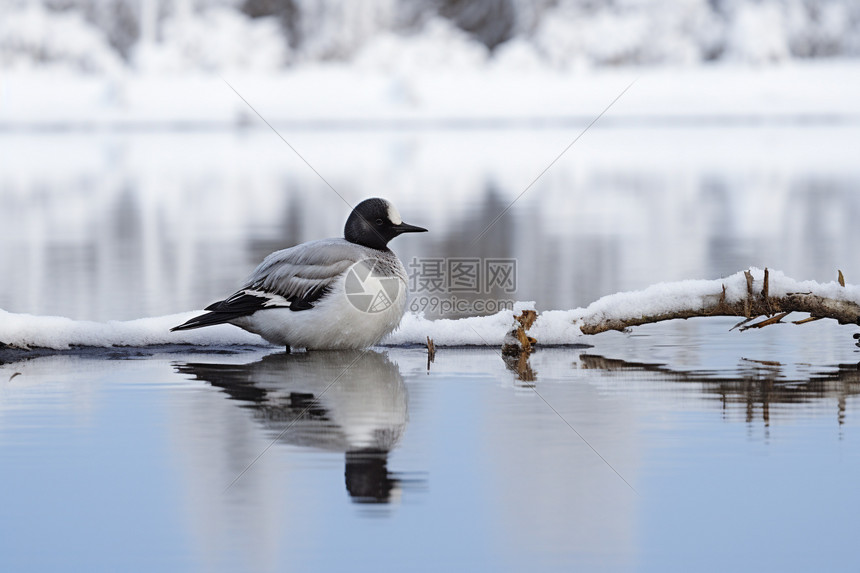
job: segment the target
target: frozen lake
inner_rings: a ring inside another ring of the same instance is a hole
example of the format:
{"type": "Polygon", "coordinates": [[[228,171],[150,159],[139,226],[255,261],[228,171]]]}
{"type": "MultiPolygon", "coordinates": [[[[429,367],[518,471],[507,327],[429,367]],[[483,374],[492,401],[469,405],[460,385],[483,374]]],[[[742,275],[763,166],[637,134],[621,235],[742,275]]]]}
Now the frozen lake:
{"type": "MultiPolygon", "coordinates": [[[[332,571],[473,570],[857,570],[854,536],[860,525],[859,353],[848,327],[825,322],[768,327],[760,332],[728,332],[735,320],[697,319],[584,338],[593,347],[541,349],[525,364],[506,363],[494,349],[440,349],[429,371],[423,348],[284,355],[268,348],[170,349],[63,353],[0,364],[0,570],[332,571]]],[[[579,123],[534,129],[312,130],[282,128],[282,133],[349,203],[378,194],[396,202],[405,220],[431,229],[427,235],[398,237],[391,245],[403,260],[430,274],[428,262],[464,259],[515,261],[516,287],[461,292],[446,274],[441,286],[417,285],[412,293],[429,317],[469,314],[432,305],[432,300],[534,300],[540,310],[581,307],[604,295],[664,281],[725,276],[751,266],[776,268],[797,279],[833,280],[840,268],[849,283],[860,283],[860,166],[855,158],[860,126],[828,123],[665,127],[609,122],[590,131],[485,233],[481,233],[581,131],[579,123]]],[[[305,240],[339,234],[349,209],[270,131],[0,133],[0,194],[0,310],[100,321],[155,316],[199,308],[232,292],[266,253],[305,240]]]]}

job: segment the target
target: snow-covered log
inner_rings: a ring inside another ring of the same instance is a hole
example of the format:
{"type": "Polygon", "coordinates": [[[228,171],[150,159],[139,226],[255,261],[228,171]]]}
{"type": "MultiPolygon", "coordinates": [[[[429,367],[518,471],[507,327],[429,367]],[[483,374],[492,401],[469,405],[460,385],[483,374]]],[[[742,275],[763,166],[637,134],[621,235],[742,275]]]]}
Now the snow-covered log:
{"type": "Polygon", "coordinates": [[[785,276],[782,272],[756,269],[752,268],[723,279],[711,280],[693,280],[658,284],[641,291],[614,294],[600,299],[581,311],[575,322],[583,334],[595,334],[611,330],[622,330],[634,326],[668,320],[715,316],[733,316],[746,318],[739,326],[758,317],[770,317],[745,328],[766,326],[778,322],[790,312],[810,313],[810,319],[831,318],[842,324],[860,324],[860,287],[851,285],[846,286],[840,272],[840,280],[823,284],[813,281],[798,281],[785,276]]]}
{"type": "Polygon", "coordinates": [[[617,293],[603,297],[585,308],[568,311],[549,311],[541,313],[533,324],[524,322],[525,313],[514,317],[512,328],[504,338],[502,348],[505,355],[529,354],[535,338],[538,344],[571,344],[578,334],[592,335],[612,330],[622,331],[634,326],[670,320],[697,317],[732,316],[744,318],[735,326],[742,329],[759,328],[780,322],[791,312],[809,313],[809,317],[793,322],[799,324],[825,318],[834,319],[841,324],[860,324],[860,286],[846,285],[840,270],[838,281],[823,284],[813,281],[798,281],[785,276],[782,272],[752,268],[722,279],[710,280],[689,280],[657,284],[640,291],[617,293]]]}

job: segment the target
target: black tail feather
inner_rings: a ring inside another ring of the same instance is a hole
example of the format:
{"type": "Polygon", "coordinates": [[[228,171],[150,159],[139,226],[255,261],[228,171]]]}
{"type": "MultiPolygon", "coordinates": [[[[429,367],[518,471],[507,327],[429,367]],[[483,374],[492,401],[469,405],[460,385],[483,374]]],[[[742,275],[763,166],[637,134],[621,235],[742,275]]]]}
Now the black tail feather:
{"type": "Polygon", "coordinates": [[[176,331],[193,329],[220,324],[227,323],[234,319],[244,315],[244,313],[222,312],[209,312],[192,318],[186,322],[170,329],[171,332],[176,331]]]}
{"type": "Polygon", "coordinates": [[[211,311],[197,316],[178,326],[172,328],[171,331],[186,330],[227,323],[237,318],[250,315],[263,308],[269,300],[268,298],[249,294],[244,291],[239,291],[227,299],[218,301],[207,306],[204,310],[211,311]]]}
{"type": "Polygon", "coordinates": [[[211,304],[204,309],[209,312],[199,315],[178,326],[172,328],[171,331],[187,330],[231,322],[233,320],[245,316],[249,316],[262,309],[278,307],[298,311],[314,308],[314,303],[331,290],[327,285],[313,291],[304,297],[293,296],[285,300],[287,304],[281,303],[273,305],[273,297],[264,293],[245,290],[239,291],[228,298],[211,304]]]}

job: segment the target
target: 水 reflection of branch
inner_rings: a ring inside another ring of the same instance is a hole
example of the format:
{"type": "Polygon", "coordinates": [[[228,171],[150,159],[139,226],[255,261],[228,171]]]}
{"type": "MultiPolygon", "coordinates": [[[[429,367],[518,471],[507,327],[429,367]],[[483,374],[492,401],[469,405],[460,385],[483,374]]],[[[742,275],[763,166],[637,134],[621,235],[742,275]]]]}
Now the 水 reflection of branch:
{"type": "Polygon", "coordinates": [[[809,403],[815,401],[837,399],[837,421],[840,426],[844,423],[846,401],[847,397],[860,395],[860,364],[840,364],[836,371],[816,374],[800,380],[786,380],[783,374],[783,365],[777,362],[745,360],[741,364],[737,375],[711,375],[707,373],[676,371],[661,364],[653,364],[612,359],[597,355],[582,354],[579,358],[582,369],[600,370],[606,372],[631,372],[652,373],[660,379],[676,382],[700,384],[704,393],[718,395],[724,410],[732,404],[744,405],[745,422],[752,422],[755,418],[756,409],[760,407],[762,420],[769,426],[771,414],[770,405],[809,403]]]}
{"type": "Polygon", "coordinates": [[[516,354],[503,354],[503,359],[507,368],[516,374],[519,381],[526,383],[525,386],[533,385],[538,378],[529,361],[529,354],[525,352],[520,352],[516,354]]]}

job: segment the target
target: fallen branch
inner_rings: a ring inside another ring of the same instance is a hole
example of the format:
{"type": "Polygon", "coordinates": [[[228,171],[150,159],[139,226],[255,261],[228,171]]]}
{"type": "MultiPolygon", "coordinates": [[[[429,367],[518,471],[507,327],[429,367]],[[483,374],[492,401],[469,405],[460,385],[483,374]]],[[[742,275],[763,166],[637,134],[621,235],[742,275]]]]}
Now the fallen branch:
{"type": "MultiPolygon", "coordinates": [[[[722,279],[712,280],[692,280],[658,284],[641,291],[616,293],[602,298],[587,307],[568,311],[547,311],[537,316],[529,310],[516,317],[512,328],[503,341],[503,353],[508,356],[528,355],[535,344],[569,344],[579,333],[591,335],[613,330],[623,331],[635,326],[670,320],[698,317],[731,316],[744,318],[729,330],[759,328],[779,323],[791,312],[809,313],[809,317],[792,323],[803,324],[825,318],[833,319],[842,324],[860,325],[860,286],[846,285],[840,271],[838,281],[823,284],[812,281],[796,281],[777,271],[749,269],[722,279]],[[570,328],[558,328],[563,320],[570,328]],[[768,318],[749,324],[760,317],[768,318]]],[[[860,339],[858,332],[854,339],[860,339]]]]}
{"type": "Polygon", "coordinates": [[[800,282],[786,277],[782,273],[750,269],[723,279],[708,281],[686,281],[658,284],[641,291],[611,295],[597,301],[581,311],[574,321],[583,334],[595,334],[611,330],[621,331],[636,326],[668,320],[715,316],[733,316],[746,318],[736,328],[760,316],[774,317],[746,328],[758,328],[777,323],[790,312],[809,313],[811,319],[831,318],[842,324],[860,324],[860,287],[851,285],[844,286],[844,277],[837,282],[821,284],[813,281],[800,282]]]}

